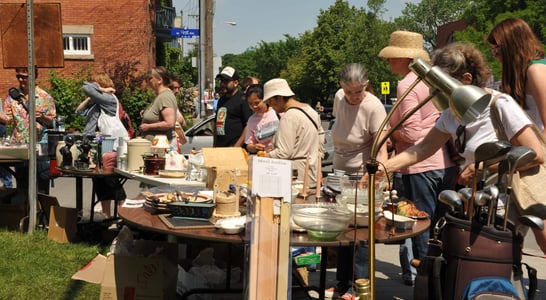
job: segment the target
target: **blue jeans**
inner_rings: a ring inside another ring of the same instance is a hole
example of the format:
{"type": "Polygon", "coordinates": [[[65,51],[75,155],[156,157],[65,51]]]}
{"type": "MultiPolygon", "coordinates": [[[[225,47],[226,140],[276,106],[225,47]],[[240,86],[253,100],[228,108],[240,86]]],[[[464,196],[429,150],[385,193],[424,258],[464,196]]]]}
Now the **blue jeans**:
{"type": "Polygon", "coordinates": [[[338,287],[343,288],[348,288],[352,286],[353,278],[353,265],[354,267],[354,280],[361,278],[368,278],[368,263],[369,251],[367,245],[359,244],[356,247],[356,253],[353,264],[353,246],[342,246],[338,248],[337,257],[337,262],[336,279],[338,282],[338,287]]]}
{"type": "MultiPolygon", "coordinates": [[[[437,201],[438,196],[441,191],[455,188],[457,172],[457,167],[451,167],[451,168],[429,171],[421,173],[402,175],[401,178],[402,187],[398,194],[412,201],[418,209],[426,212],[431,218],[433,224],[448,211],[449,207],[437,201]]],[[[412,258],[420,259],[426,256],[428,248],[428,241],[430,238],[430,231],[425,231],[424,233],[407,240],[400,247],[400,260],[402,271],[403,279],[414,279],[416,271],[410,264],[412,258]]]]}

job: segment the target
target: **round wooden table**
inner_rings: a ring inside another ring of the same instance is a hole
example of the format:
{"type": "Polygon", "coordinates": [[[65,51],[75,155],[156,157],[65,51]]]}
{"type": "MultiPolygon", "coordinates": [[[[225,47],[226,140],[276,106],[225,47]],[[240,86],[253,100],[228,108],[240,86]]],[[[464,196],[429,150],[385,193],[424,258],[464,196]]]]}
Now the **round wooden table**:
{"type": "MultiPolygon", "coordinates": [[[[232,244],[243,244],[248,241],[243,231],[241,234],[229,235],[221,232],[213,226],[203,227],[171,228],[157,215],[152,214],[143,208],[129,208],[123,207],[121,202],[118,208],[119,217],[125,221],[128,225],[142,230],[191,239],[232,244]]],[[[319,299],[324,299],[324,289],[326,278],[327,256],[328,247],[335,247],[352,245],[355,243],[367,243],[368,237],[368,227],[351,228],[338,236],[335,241],[321,241],[311,240],[306,233],[297,232],[293,232],[291,236],[291,246],[321,246],[323,254],[321,260],[319,286],[318,290],[319,294],[319,299]]],[[[375,231],[376,243],[394,243],[421,234],[428,229],[431,223],[429,218],[418,220],[411,229],[400,231],[391,226],[387,225],[387,221],[383,216],[375,222],[375,231]]]]}

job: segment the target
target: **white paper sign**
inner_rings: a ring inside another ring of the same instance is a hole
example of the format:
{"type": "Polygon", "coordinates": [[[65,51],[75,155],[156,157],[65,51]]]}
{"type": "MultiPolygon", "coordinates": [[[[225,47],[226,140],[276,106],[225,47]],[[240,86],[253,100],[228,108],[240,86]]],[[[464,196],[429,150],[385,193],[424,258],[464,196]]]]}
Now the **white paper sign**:
{"type": "Polygon", "coordinates": [[[292,161],[288,160],[268,158],[252,156],[250,160],[251,192],[254,195],[258,195],[262,197],[282,197],[286,203],[291,201],[291,187],[292,165],[292,161]]]}

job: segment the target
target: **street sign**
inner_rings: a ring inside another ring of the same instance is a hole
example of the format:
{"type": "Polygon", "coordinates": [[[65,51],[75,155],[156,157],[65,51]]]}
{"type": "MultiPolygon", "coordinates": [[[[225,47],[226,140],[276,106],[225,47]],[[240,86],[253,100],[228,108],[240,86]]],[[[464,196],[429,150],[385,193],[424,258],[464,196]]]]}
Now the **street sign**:
{"type": "Polygon", "coordinates": [[[199,29],[195,29],[179,28],[171,28],[171,36],[174,36],[182,38],[191,38],[197,36],[199,36],[199,29]]]}
{"type": "Polygon", "coordinates": [[[381,93],[382,95],[386,95],[390,94],[390,83],[388,82],[381,82],[381,93]]]}

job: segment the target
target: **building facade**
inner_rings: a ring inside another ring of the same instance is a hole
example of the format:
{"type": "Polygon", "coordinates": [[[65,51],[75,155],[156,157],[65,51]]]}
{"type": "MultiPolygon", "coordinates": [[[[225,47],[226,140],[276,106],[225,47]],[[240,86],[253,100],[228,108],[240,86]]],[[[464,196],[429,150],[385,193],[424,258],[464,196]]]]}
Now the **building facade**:
{"type": "MultiPolygon", "coordinates": [[[[61,14],[64,67],[39,69],[39,76],[37,81],[40,85],[47,86],[47,77],[50,70],[54,71],[62,77],[76,76],[84,70],[101,71],[106,70],[117,63],[137,62],[138,72],[143,72],[156,65],[156,52],[162,43],[171,41],[170,30],[173,26],[176,13],[171,0],[96,0],[92,1],[84,0],[59,0],[54,3],[60,3],[61,14]]],[[[13,69],[0,68],[0,98],[4,99],[10,87],[18,85],[13,69]]],[[[45,3],[52,3],[52,1],[34,0],[34,4],[45,3]]],[[[0,60],[4,59],[2,47],[0,47],[0,60]]],[[[25,1],[14,0],[10,2],[25,4],[25,1]]],[[[35,40],[43,37],[35,36],[35,40]]],[[[5,45],[10,41],[2,41],[5,45]]],[[[39,56],[40,52],[34,55],[39,56]]]]}

